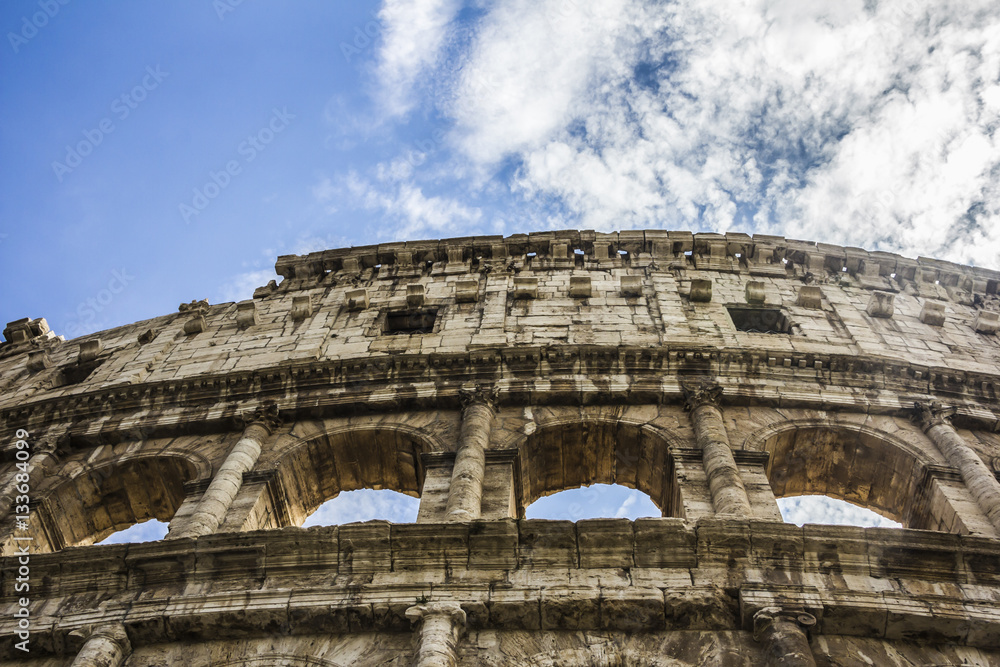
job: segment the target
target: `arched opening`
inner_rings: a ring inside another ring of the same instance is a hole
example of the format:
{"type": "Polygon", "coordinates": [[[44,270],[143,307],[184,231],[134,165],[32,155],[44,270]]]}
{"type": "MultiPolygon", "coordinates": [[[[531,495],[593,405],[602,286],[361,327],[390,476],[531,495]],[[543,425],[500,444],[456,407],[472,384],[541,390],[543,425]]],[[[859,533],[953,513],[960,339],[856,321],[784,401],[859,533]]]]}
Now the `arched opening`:
{"type": "Polygon", "coordinates": [[[545,519],[577,521],[594,518],[623,518],[634,519],[642,517],[661,517],[661,511],[646,494],[636,489],[630,489],[622,485],[594,484],[589,486],[561,491],[538,499],[525,509],[525,517],[529,519],[545,519]]]}
{"type": "Polygon", "coordinates": [[[798,525],[811,524],[844,525],[850,526],[900,528],[901,524],[866,508],[855,505],[846,501],[823,495],[787,496],[778,500],[779,509],[785,522],[798,525]]]}
{"type": "Polygon", "coordinates": [[[302,527],[335,525],[374,520],[384,520],[394,523],[415,523],[420,500],[392,490],[359,489],[339,493],[336,497],[321,504],[303,523],[302,527]]]}
{"type": "Polygon", "coordinates": [[[105,544],[138,543],[156,541],[164,538],[168,532],[169,524],[155,519],[151,519],[144,522],[136,524],[124,529],[115,532],[96,543],[105,544]]]}
{"type": "MultiPolygon", "coordinates": [[[[342,493],[361,489],[390,490],[415,498],[419,497],[424,475],[420,454],[431,449],[416,436],[398,429],[370,428],[348,430],[325,434],[303,442],[282,456],[278,469],[280,480],[286,496],[289,520],[294,525],[300,525],[322,505],[342,493]]],[[[348,496],[346,502],[354,497],[348,496]]]]}
{"type": "MultiPolygon", "coordinates": [[[[130,459],[90,469],[63,483],[42,497],[32,510],[28,521],[34,552],[51,552],[70,546],[83,546],[100,542],[112,534],[153,519],[168,523],[185,498],[184,484],[197,476],[195,464],[179,456],[150,456],[130,459]]],[[[5,555],[15,548],[9,539],[4,548],[5,555]]]]}
{"type": "Polygon", "coordinates": [[[936,509],[942,503],[933,503],[926,465],[918,459],[916,453],[883,435],[862,427],[830,426],[792,426],[773,434],[764,441],[764,449],[770,453],[767,471],[769,481],[776,498],[799,496],[825,496],[870,510],[905,527],[939,529],[944,520],[936,509]]]}
{"type": "Polygon", "coordinates": [[[666,441],[654,431],[635,424],[618,421],[581,421],[543,426],[527,437],[521,450],[521,476],[525,506],[531,505],[540,498],[565,490],[596,485],[619,485],[640,491],[647,496],[658,511],[657,516],[678,516],[682,515],[679,490],[675,478],[674,462],[666,441]]]}

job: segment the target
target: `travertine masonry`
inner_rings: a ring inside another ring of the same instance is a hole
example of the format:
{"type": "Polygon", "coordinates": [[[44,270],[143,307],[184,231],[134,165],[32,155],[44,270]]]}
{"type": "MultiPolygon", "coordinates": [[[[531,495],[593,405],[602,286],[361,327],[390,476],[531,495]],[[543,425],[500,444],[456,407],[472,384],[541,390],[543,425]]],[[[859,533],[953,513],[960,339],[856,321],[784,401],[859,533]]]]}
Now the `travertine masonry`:
{"type": "Polygon", "coordinates": [[[278,258],[275,280],[241,303],[190,302],[160,317],[65,342],[39,316],[7,324],[0,354],[0,664],[197,665],[826,665],[863,664],[1000,664],[1000,342],[996,329],[1000,272],[765,236],[651,232],[567,232],[385,244],[278,258]],[[647,494],[663,516],[644,520],[524,521],[525,508],[542,496],[597,483],[626,485],[647,494]],[[298,528],[321,504],[346,490],[393,489],[421,499],[417,521],[298,528]],[[775,498],[824,493],[874,510],[903,524],[903,530],[784,524],[775,498]],[[113,532],[152,518],[170,523],[169,539],[141,544],[93,545],[113,532]],[[31,654],[18,651],[18,611],[29,595],[31,654]],[[18,590],[19,548],[30,542],[30,590],[18,590]]]}

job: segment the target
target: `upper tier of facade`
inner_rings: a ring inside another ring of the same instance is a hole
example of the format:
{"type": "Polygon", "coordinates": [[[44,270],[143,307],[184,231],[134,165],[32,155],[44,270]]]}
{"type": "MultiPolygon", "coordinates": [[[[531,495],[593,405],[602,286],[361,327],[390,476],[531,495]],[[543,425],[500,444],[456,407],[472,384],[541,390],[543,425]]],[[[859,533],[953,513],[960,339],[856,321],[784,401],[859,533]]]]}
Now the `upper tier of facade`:
{"type": "Polygon", "coordinates": [[[510,400],[527,399],[542,383],[563,377],[582,402],[621,401],[628,394],[679,396],[685,376],[712,375],[735,395],[754,400],[836,405],[856,403],[861,391],[876,413],[907,408],[911,394],[936,396],[959,405],[959,415],[990,424],[997,421],[989,407],[997,398],[1000,337],[996,336],[1000,272],[927,259],[763,236],[637,230],[610,234],[574,231],[385,244],[280,257],[275,269],[284,279],[257,289],[252,300],[211,305],[204,301],[180,305],[178,312],[64,342],[39,318],[9,323],[0,346],[0,418],[24,424],[49,423],[52,413],[93,417],[92,410],[142,412],[168,407],[234,403],[251,396],[292,394],[311,404],[429,402],[454,399],[457,383],[471,379],[499,380],[510,400]]]}

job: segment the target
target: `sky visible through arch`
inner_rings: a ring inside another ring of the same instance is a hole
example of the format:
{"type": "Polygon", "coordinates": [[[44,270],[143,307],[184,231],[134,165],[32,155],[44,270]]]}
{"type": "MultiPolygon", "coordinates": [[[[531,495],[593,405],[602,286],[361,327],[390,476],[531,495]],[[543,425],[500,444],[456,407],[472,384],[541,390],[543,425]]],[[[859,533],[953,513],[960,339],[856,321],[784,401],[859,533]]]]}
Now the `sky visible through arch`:
{"type": "Polygon", "coordinates": [[[205,297],[214,303],[243,299],[272,278],[276,255],[387,241],[574,228],[602,230],[654,228],[765,233],[1000,268],[1000,4],[981,0],[825,2],[784,0],[767,2],[584,0],[516,0],[500,3],[435,0],[370,2],[195,0],[89,3],[78,0],[11,0],[0,5],[0,174],[0,260],[7,276],[0,301],[0,323],[39,316],[68,338],[176,311],[178,304],[205,297]]]}

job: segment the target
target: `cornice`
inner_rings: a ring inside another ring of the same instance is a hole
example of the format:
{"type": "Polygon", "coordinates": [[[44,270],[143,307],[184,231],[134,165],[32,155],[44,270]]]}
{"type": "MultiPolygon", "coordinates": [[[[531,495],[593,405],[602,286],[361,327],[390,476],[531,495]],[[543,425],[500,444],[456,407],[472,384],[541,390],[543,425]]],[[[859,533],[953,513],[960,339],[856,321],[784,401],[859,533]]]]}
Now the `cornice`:
{"type": "Polygon", "coordinates": [[[564,345],[550,347],[484,348],[450,354],[368,356],[363,358],[288,364],[254,371],[203,375],[192,379],[117,386],[72,395],[38,399],[0,410],[0,421],[7,431],[22,427],[38,433],[58,426],[60,434],[69,429],[76,442],[101,441],[113,430],[139,434],[230,430],[246,410],[266,401],[275,401],[284,420],[403,409],[458,408],[463,385],[473,383],[498,385],[505,405],[614,403],[621,404],[667,403],[683,400],[683,387],[710,379],[723,388],[722,404],[854,409],[873,413],[910,415],[915,401],[943,400],[956,407],[956,420],[979,429],[997,428],[1000,376],[908,364],[893,358],[698,347],[647,348],[564,345]]]}

